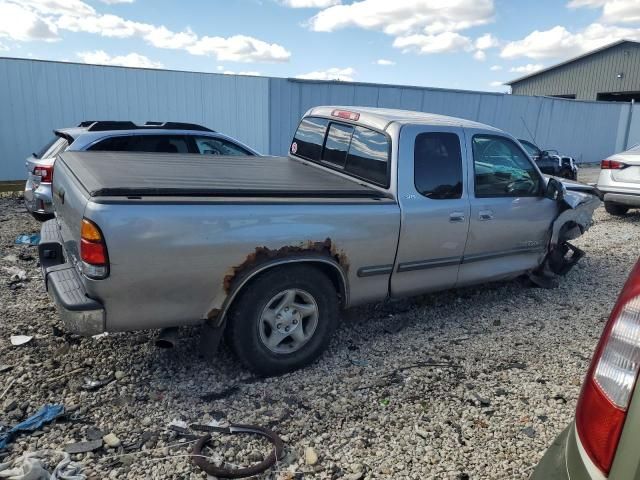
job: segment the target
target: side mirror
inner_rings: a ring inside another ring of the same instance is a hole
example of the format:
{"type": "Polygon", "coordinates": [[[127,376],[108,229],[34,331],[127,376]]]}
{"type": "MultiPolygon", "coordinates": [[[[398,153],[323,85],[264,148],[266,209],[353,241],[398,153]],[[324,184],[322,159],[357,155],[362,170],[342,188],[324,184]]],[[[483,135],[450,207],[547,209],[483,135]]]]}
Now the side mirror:
{"type": "Polygon", "coordinates": [[[563,183],[556,179],[552,177],[548,180],[545,192],[545,197],[555,201],[561,201],[564,199],[566,192],[566,188],[563,183]]]}

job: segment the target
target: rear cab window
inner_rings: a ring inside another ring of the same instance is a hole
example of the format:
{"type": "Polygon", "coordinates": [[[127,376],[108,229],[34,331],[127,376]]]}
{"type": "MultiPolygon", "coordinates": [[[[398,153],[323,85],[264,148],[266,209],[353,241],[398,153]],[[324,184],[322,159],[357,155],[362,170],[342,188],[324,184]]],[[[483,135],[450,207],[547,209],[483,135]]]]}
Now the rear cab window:
{"type": "Polygon", "coordinates": [[[317,117],[305,117],[301,122],[294,136],[290,150],[291,154],[323,165],[385,188],[389,187],[390,145],[390,140],[385,134],[366,127],[317,117]]]}

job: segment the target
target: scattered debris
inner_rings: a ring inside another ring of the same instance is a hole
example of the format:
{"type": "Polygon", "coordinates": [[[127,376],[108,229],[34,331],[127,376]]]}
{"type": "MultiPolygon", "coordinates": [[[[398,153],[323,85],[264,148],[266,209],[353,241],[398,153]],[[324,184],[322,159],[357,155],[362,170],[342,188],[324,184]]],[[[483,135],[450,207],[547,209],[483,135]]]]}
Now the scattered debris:
{"type": "Polygon", "coordinates": [[[318,457],[317,453],[313,447],[307,447],[304,452],[305,462],[307,465],[311,465],[312,466],[317,464],[318,462],[318,457]]]}
{"type": "Polygon", "coordinates": [[[103,443],[102,439],[90,441],[67,444],[64,448],[65,452],[72,454],[76,454],[83,453],[92,452],[102,447],[103,443]]]}
{"type": "Polygon", "coordinates": [[[114,375],[112,375],[104,379],[98,380],[92,380],[86,376],[84,380],[85,382],[81,388],[88,391],[94,391],[99,389],[115,381],[116,379],[114,375]]]}
{"type": "Polygon", "coordinates": [[[106,337],[110,334],[108,332],[104,332],[100,334],[93,335],[92,338],[98,340],[106,337]]]}
{"type": "Polygon", "coordinates": [[[17,433],[22,432],[32,432],[40,428],[44,424],[53,421],[64,413],[64,406],[59,404],[46,404],[39,411],[24,421],[16,425],[6,432],[0,433],[0,450],[6,448],[6,447],[17,433]]]}
{"type": "Polygon", "coordinates": [[[10,337],[10,341],[13,346],[20,346],[26,344],[32,340],[34,336],[22,335],[13,335],[10,337]]]}
{"type": "Polygon", "coordinates": [[[105,435],[102,439],[107,446],[111,448],[116,448],[120,446],[121,442],[119,438],[114,434],[112,433],[108,433],[110,434],[105,435]]]}
{"type": "Polygon", "coordinates": [[[239,386],[236,384],[220,391],[216,391],[207,393],[200,396],[201,399],[205,401],[211,401],[223,399],[228,397],[234,394],[240,390],[239,386]]]}
{"type": "Polygon", "coordinates": [[[4,365],[0,365],[0,373],[3,373],[9,371],[14,368],[13,365],[6,365],[2,364],[4,365]]]}
{"type": "Polygon", "coordinates": [[[367,360],[352,358],[347,352],[347,358],[351,364],[361,367],[367,367],[369,366],[369,362],[367,360]]]}
{"type": "Polygon", "coordinates": [[[198,427],[198,429],[210,432],[226,434],[253,434],[263,436],[273,443],[274,448],[270,454],[261,462],[249,467],[233,468],[225,468],[221,465],[209,462],[203,452],[204,448],[209,444],[212,438],[211,434],[207,434],[198,441],[193,448],[193,454],[192,459],[193,463],[210,476],[225,478],[244,478],[254,476],[265,471],[274,465],[277,461],[282,460],[285,454],[283,441],[276,433],[268,429],[262,427],[247,425],[231,425],[227,427],[204,426],[200,425],[192,425],[192,428],[198,427]]]}
{"type": "Polygon", "coordinates": [[[11,254],[3,257],[2,260],[9,262],[16,262],[18,261],[18,257],[15,255],[11,254]]]}
{"type": "Polygon", "coordinates": [[[102,439],[105,435],[105,433],[101,430],[95,427],[89,427],[86,432],[85,434],[86,438],[90,441],[94,441],[98,440],[102,441],[102,439]]]}
{"type": "Polygon", "coordinates": [[[391,317],[389,321],[383,328],[384,332],[391,334],[395,334],[399,332],[405,328],[409,319],[406,317],[397,318],[391,317]]]}
{"type": "Polygon", "coordinates": [[[125,372],[121,371],[116,371],[114,374],[114,378],[117,380],[121,380],[126,376],[125,372]]]}
{"type": "Polygon", "coordinates": [[[69,453],[55,450],[44,450],[33,452],[27,452],[12,462],[9,462],[0,464],[0,478],[6,478],[12,480],[84,480],[88,477],[82,473],[83,467],[80,463],[72,462],[69,453]],[[51,474],[44,465],[49,463],[46,459],[51,457],[61,458],[51,474]]]}
{"type": "Polygon", "coordinates": [[[18,235],[18,236],[15,241],[15,244],[34,245],[38,245],[40,240],[40,234],[36,233],[32,234],[24,234],[18,235]]]}
{"type": "Polygon", "coordinates": [[[530,426],[521,430],[522,434],[523,433],[530,438],[534,438],[536,434],[535,430],[531,427],[530,426]]]}

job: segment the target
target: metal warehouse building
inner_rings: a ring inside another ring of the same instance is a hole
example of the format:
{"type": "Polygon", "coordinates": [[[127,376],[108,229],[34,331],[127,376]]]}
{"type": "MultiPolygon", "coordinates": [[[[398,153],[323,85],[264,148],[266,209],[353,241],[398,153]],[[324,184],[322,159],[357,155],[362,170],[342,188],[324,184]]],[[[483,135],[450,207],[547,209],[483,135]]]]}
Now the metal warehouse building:
{"type": "Polygon", "coordinates": [[[595,162],[640,140],[640,106],[628,103],[571,101],[562,99],[391,85],[316,81],[104,66],[0,57],[0,182],[26,178],[24,159],[51,138],[53,129],[76,125],[85,120],[130,120],[140,124],[146,121],[176,121],[198,123],[235,137],[263,153],[285,155],[301,115],[311,107],[321,105],[352,105],[406,109],[449,115],[482,122],[504,130],[521,139],[532,140],[542,148],[555,148],[583,162],[595,162]]]}
{"type": "Polygon", "coordinates": [[[569,99],[630,102],[640,100],[640,42],[622,40],[601,48],[507,83],[515,95],[526,95],[549,96],[569,99]]]}

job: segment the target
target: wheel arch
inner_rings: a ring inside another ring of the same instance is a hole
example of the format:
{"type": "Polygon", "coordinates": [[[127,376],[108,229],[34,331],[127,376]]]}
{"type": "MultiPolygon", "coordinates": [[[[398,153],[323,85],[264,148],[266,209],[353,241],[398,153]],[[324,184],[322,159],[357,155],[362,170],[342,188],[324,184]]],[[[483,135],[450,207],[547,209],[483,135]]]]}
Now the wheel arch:
{"type": "Polygon", "coordinates": [[[343,308],[349,305],[349,287],[347,273],[344,269],[337,261],[330,257],[322,255],[302,255],[273,260],[257,265],[237,276],[230,283],[230,287],[227,295],[220,309],[214,309],[208,314],[208,318],[214,322],[214,326],[219,326],[223,324],[231,308],[243,290],[254,280],[266,272],[278,268],[284,268],[288,266],[301,265],[305,264],[317,268],[325,274],[330,279],[334,286],[339,297],[340,304],[343,308]]]}

